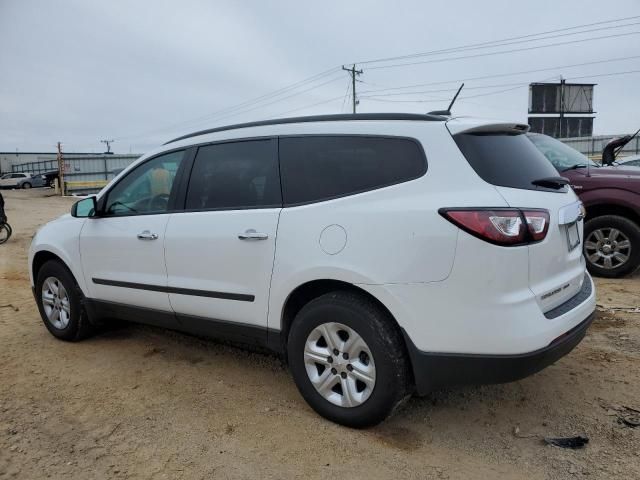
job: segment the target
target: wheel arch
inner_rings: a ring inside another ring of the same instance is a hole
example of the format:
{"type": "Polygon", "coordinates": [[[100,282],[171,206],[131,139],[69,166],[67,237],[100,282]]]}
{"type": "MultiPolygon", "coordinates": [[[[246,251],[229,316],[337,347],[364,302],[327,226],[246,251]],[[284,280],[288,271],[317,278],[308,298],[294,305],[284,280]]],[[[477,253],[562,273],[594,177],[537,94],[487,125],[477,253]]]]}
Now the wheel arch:
{"type": "Polygon", "coordinates": [[[606,203],[599,203],[586,206],[587,214],[587,222],[598,217],[609,215],[614,215],[624,217],[632,221],[640,226],[640,214],[633,209],[623,205],[606,203]]]}
{"type": "Polygon", "coordinates": [[[369,292],[352,283],[340,280],[330,279],[315,279],[304,283],[296,287],[287,297],[284,303],[281,311],[280,322],[279,346],[283,352],[287,352],[287,344],[289,332],[296,315],[307,303],[320,296],[333,291],[349,291],[357,293],[373,301],[380,309],[386,313],[399,332],[402,331],[395,317],[387,306],[379,299],[369,292]]]}
{"type": "Polygon", "coordinates": [[[58,255],[48,250],[40,250],[35,253],[32,260],[31,265],[31,272],[34,283],[34,286],[37,280],[37,276],[39,271],[45,263],[51,260],[57,261],[63,265],[69,272],[73,278],[80,291],[82,291],[78,278],[68,264],[58,255]]]}

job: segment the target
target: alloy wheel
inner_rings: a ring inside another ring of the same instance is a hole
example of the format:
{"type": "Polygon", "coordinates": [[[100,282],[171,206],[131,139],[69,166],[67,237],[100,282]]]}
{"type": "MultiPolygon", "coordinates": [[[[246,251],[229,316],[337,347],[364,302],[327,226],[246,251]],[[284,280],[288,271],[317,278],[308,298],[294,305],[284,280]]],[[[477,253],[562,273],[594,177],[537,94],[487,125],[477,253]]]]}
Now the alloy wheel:
{"type": "Polygon", "coordinates": [[[600,228],[592,231],[587,238],[584,245],[585,255],[593,265],[609,270],[620,267],[628,261],[631,255],[631,243],[628,237],[622,232],[615,228],[600,228]]]}
{"type": "Polygon", "coordinates": [[[62,330],[68,326],[70,319],[71,312],[70,299],[64,286],[58,278],[54,277],[47,277],[43,283],[41,296],[44,311],[48,321],[57,329],[62,330]]]}

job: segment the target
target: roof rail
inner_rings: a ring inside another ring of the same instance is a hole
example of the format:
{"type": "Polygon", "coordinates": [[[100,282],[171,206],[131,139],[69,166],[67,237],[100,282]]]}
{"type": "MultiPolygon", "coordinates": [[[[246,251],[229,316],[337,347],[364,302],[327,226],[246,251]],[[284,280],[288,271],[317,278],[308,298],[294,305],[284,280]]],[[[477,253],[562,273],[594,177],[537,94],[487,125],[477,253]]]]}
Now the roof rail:
{"type": "Polygon", "coordinates": [[[314,122],[333,121],[375,120],[400,120],[423,121],[447,121],[446,117],[437,115],[425,114],[397,113],[361,113],[357,114],[340,114],[309,116],[275,119],[245,123],[231,125],[209,129],[199,131],[172,139],[164,144],[165,145],[181,140],[202,135],[224,131],[253,127],[285,124],[314,122]]]}

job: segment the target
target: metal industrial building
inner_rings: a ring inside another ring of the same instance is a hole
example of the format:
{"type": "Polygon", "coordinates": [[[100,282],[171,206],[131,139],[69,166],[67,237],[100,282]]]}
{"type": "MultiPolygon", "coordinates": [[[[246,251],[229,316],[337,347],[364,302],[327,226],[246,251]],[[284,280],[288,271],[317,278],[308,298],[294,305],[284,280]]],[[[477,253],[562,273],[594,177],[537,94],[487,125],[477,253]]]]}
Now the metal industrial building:
{"type": "MultiPolygon", "coordinates": [[[[16,151],[12,152],[0,152],[0,174],[9,173],[13,171],[12,166],[28,163],[52,160],[56,161],[57,155],[55,152],[25,152],[16,151]]],[[[71,158],[75,156],[92,156],[97,154],[82,152],[80,153],[69,153],[64,155],[71,158]]]]}
{"type": "MultiPolygon", "coordinates": [[[[140,154],[130,154],[126,155],[108,154],[78,153],[63,153],[65,183],[68,191],[83,192],[97,191],[102,186],[138,158],[140,154]]],[[[58,170],[57,153],[41,152],[0,152],[0,164],[2,168],[2,173],[17,172],[25,172],[37,175],[41,175],[58,170]]]]}

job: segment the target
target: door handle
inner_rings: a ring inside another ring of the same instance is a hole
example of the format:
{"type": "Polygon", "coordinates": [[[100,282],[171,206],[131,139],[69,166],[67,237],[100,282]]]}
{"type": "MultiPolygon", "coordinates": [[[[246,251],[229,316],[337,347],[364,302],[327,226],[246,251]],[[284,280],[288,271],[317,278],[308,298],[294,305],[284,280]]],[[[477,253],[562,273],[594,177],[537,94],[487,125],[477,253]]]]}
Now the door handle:
{"type": "Polygon", "coordinates": [[[257,232],[253,229],[249,229],[244,232],[245,233],[238,234],[238,238],[241,240],[252,240],[250,241],[264,240],[268,239],[268,235],[264,233],[257,232]]]}
{"type": "Polygon", "coordinates": [[[152,233],[148,230],[146,230],[142,232],[138,234],[137,233],[137,238],[141,240],[154,240],[158,239],[158,235],[156,233],[152,233]]]}

